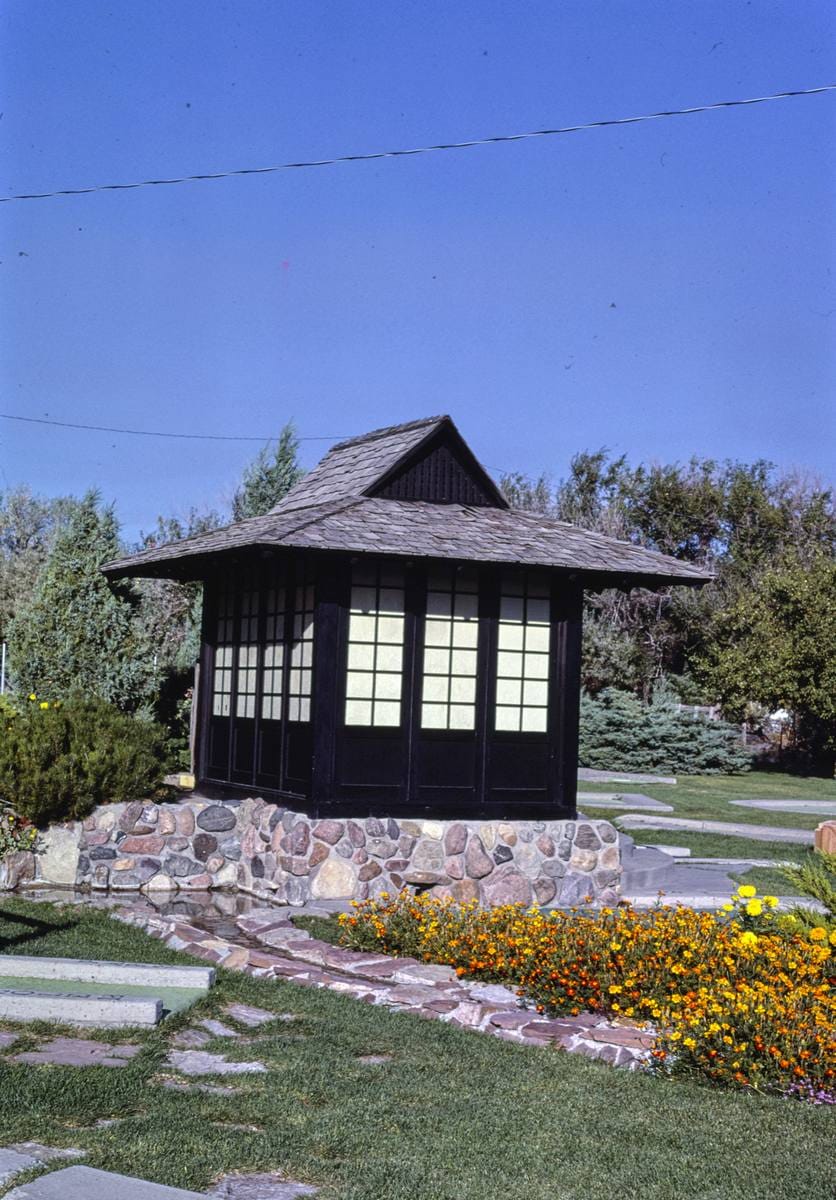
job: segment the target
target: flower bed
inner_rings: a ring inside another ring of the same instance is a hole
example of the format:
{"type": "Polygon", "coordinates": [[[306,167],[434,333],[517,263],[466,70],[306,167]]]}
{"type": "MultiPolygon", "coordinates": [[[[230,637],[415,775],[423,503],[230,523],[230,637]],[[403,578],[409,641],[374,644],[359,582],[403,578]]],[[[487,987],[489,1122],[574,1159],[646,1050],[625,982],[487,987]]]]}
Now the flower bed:
{"type": "Polygon", "coordinates": [[[527,909],[518,904],[489,909],[409,894],[356,904],[354,913],[340,918],[345,946],[401,954],[456,967],[459,974],[513,984],[539,1011],[554,1015],[587,1010],[653,1024],[658,1031],[653,1053],[656,1068],[665,1074],[694,1074],[717,1084],[795,1095],[824,1104],[836,1101],[836,994],[833,971],[835,936],[821,926],[803,936],[781,930],[770,909],[771,896],[754,904],[748,887],[724,915],[661,906],[642,913],[623,905],[594,912],[527,909]]]}

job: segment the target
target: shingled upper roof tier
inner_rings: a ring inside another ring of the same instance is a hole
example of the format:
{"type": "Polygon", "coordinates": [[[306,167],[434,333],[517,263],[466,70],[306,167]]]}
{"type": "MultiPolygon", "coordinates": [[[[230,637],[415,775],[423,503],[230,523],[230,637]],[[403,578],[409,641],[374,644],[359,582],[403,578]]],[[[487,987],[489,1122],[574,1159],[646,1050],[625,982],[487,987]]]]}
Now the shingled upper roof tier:
{"type": "Polygon", "coordinates": [[[701,585],[712,577],[703,569],[657,552],[528,511],[510,509],[501,493],[462,439],[449,417],[441,416],[380,430],[335,445],[313,471],[306,475],[271,512],[200,535],[150,549],[106,564],[103,571],[110,577],[137,575],[200,579],[209,560],[250,550],[289,548],[556,568],[585,575],[587,586],[701,585]],[[442,453],[466,481],[470,503],[400,498],[410,469],[439,469],[428,457],[442,453]]]}

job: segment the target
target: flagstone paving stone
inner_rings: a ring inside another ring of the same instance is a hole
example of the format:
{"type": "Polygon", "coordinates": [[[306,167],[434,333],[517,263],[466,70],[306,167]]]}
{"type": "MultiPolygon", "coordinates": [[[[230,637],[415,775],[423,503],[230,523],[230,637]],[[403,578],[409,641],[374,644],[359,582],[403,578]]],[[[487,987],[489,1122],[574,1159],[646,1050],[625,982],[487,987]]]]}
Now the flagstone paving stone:
{"type": "Polygon", "coordinates": [[[188,1076],[223,1075],[231,1075],[257,1073],[266,1073],[267,1069],[263,1063],[257,1061],[239,1062],[230,1062],[224,1055],[214,1054],[201,1050],[171,1050],[166,1064],[188,1076]]]}
{"type": "Polygon", "coordinates": [[[201,1194],[82,1166],[74,1166],[39,1177],[18,1187],[6,1195],[5,1200],[206,1200],[201,1194]]]}
{"type": "Polygon", "coordinates": [[[258,1027],[276,1019],[294,1019],[293,1014],[277,1014],[249,1005],[241,1003],[227,1005],[224,1011],[232,1019],[251,1028],[258,1027]]]}
{"type": "Polygon", "coordinates": [[[794,828],[730,822],[659,816],[651,814],[630,814],[614,818],[616,824],[620,830],[640,830],[647,829],[703,832],[723,834],[759,841],[771,841],[804,845],[812,845],[814,841],[814,832],[794,828]]]}
{"type": "Polygon", "coordinates": [[[730,805],[761,810],[814,815],[836,816],[836,800],[796,799],[744,799],[730,801],[730,805]]]}
{"type": "Polygon", "coordinates": [[[112,1045],[89,1039],[66,1037],[55,1037],[32,1050],[13,1056],[12,1061],[34,1065],[45,1064],[59,1066],[85,1067],[89,1066],[124,1067],[130,1059],[140,1052],[142,1046],[130,1044],[112,1045]]]}
{"type": "Polygon", "coordinates": [[[228,1175],[218,1182],[208,1196],[208,1200],[295,1200],[302,1197],[316,1195],[319,1189],[311,1185],[289,1180],[276,1173],[245,1175],[228,1175]]]}

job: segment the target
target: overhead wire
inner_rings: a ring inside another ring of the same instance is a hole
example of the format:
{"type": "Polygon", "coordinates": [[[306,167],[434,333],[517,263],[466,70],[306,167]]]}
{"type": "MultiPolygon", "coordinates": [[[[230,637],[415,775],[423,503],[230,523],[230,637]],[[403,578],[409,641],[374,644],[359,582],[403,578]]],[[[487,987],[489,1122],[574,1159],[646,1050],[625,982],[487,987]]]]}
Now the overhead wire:
{"type": "Polygon", "coordinates": [[[125,183],[111,183],[33,193],[22,193],[0,196],[0,203],[85,195],[101,192],[130,190],[238,177],[270,174],[282,171],[411,156],[548,137],[602,128],[621,126],[730,108],[755,105],[836,91],[836,83],[816,87],[784,91],[767,95],[711,103],[627,117],[605,119],[565,126],[401,149],[355,154],[348,154],[325,158],[286,162],[269,166],[244,168],[166,178],[147,179],[125,183]]]}

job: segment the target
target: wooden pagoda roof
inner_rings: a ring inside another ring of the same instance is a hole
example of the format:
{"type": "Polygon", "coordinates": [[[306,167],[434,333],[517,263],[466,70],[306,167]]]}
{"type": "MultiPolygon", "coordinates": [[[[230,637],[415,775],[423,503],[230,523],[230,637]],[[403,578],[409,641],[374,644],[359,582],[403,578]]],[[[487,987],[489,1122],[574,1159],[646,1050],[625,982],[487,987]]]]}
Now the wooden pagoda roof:
{"type": "Polygon", "coordinates": [[[195,579],[244,552],[295,549],[475,562],[559,569],[579,576],[586,587],[700,585],[712,578],[705,570],[669,556],[525,510],[512,510],[447,416],[441,416],[380,430],[335,445],[313,471],[306,475],[271,512],[203,534],[146,550],[105,564],[103,571],[110,577],[141,576],[195,579]],[[387,482],[440,438],[445,439],[467,471],[480,498],[479,504],[382,497],[387,482]]]}

